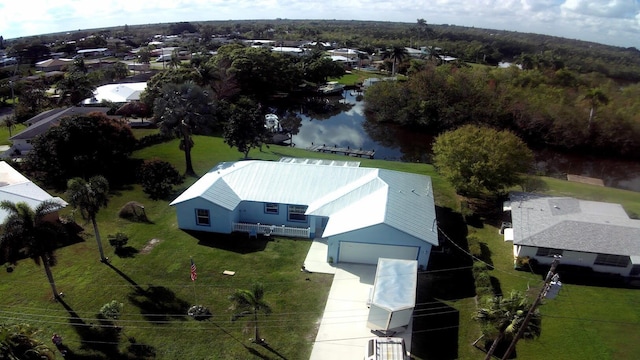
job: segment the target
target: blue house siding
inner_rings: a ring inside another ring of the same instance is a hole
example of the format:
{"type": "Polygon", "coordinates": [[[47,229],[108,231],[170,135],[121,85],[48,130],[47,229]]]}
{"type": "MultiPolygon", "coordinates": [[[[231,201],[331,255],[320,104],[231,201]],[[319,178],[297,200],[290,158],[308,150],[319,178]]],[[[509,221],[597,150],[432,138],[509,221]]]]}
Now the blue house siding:
{"type": "Polygon", "coordinates": [[[432,246],[431,244],[385,224],[381,224],[329,237],[327,240],[328,245],[327,258],[328,262],[330,258],[335,259],[339,259],[339,248],[342,241],[372,244],[388,245],[407,246],[418,247],[418,265],[423,268],[427,267],[432,246]]]}
{"type": "Polygon", "coordinates": [[[230,233],[232,229],[232,213],[225,209],[200,198],[195,198],[195,199],[181,203],[176,205],[177,218],[178,222],[178,227],[185,230],[206,231],[224,233],[230,233]],[[201,225],[197,224],[197,218],[196,213],[197,209],[209,210],[209,225],[201,225]]]}

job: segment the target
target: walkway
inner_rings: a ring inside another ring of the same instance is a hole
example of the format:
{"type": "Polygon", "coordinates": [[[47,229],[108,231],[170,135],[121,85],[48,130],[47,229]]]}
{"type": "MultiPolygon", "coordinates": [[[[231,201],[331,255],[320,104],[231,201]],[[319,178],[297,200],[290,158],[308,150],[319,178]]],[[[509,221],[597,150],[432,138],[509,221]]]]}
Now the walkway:
{"type": "MultiPolygon", "coordinates": [[[[338,264],[334,265],[326,263],[327,245],[325,241],[317,239],[313,241],[305,262],[305,267],[308,271],[335,274],[311,355],[310,360],[341,360],[362,359],[365,354],[368,339],[376,337],[366,325],[369,310],[367,303],[374,281],[376,269],[375,265],[349,264],[338,264]]],[[[394,336],[404,337],[407,349],[411,349],[411,341],[412,325],[407,330],[394,336]]]]}

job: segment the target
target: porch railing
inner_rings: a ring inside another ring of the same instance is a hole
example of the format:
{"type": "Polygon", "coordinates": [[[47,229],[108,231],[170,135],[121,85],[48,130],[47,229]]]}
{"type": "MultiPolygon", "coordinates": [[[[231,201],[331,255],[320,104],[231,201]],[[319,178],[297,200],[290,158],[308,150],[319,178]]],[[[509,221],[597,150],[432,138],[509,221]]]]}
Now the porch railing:
{"type": "Polygon", "coordinates": [[[282,225],[244,223],[233,223],[233,231],[244,232],[251,234],[260,234],[266,236],[274,235],[281,236],[303,238],[310,238],[311,231],[310,227],[305,228],[297,227],[293,227],[282,225]]]}

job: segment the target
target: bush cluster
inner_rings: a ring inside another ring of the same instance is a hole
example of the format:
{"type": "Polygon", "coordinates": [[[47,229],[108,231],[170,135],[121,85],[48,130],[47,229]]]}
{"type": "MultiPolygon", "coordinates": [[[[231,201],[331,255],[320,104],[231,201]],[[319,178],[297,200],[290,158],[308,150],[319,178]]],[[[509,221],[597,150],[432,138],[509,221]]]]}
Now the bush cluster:
{"type": "Polygon", "coordinates": [[[155,134],[147,135],[137,140],[136,144],[135,146],[136,150],[142,149],[150,146],[160,144],[173,139],[176,137],[172,134],[157,133],[155,134]]]}

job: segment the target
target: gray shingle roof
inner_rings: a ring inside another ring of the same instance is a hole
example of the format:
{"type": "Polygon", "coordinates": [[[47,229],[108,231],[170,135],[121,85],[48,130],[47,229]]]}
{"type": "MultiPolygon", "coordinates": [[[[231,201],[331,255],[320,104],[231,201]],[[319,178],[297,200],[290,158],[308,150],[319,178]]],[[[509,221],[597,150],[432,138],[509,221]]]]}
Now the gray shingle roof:
{"type": "Polygon", "coordinates": [[[514,244],[529,246],[595,253],[621,255],[640,255],[640,221],[629,218],[621,205],[617,204],[582,200],[566,197],[551,197],[537,194],[523,193],[512,193],[510,197],[512,221],[514,232],[514,244]]]}
{"type": "Polygon", "coordinates": [[[45,132],[50,128],[60,122],[62,118],[71,116],[88,114],[94,112],[101,112],[106,114],[110,108],[106,107],[71,107],[67,108],[62,108],[46,111],[24,122],[29,126],[19,133],[11,137],[9,140],[25,139],[26,140],[32,139],[45,132]]]}

